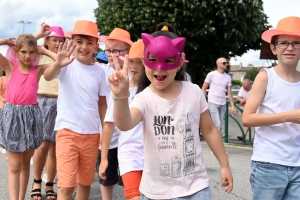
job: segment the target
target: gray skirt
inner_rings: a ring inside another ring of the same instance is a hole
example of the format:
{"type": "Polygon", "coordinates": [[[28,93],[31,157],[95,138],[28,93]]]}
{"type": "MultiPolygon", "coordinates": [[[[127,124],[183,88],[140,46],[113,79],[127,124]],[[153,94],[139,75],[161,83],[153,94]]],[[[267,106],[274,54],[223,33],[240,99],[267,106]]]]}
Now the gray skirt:
{"type": "Polygon", "coordinates": [[[51,142],[55,142],[56,135],[56,131],[54,131],[55,122],[57,114],[57,98],[45,97],[47,96],[42,95],[38,95],[38,100],[40,108],[42,113],[43,127],[43,132],[42,130],[43,136],[43,140],[51,142]]]}
{"type": "Polygon", "coordinates": [[[33,150],[38,148],[41,144],[43,140],[42,129],[43,125],[41,111],[38,105],[17,105],[9,103],[6,103],[0,111],[0,146],[5,149],[11,152],[25,152],[32,149],[33,150]]]}

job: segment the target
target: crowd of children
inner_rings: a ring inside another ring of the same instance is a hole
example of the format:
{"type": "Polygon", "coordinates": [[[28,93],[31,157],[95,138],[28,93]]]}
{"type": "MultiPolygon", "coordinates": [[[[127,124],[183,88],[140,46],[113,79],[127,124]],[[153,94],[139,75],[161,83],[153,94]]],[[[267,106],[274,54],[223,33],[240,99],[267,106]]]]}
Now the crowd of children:
{"type": "MultiPolygon", "coordinates": [[[[206,99],[198,85],[192,84],[185,71],[187,61],[183,52],[186,39],[177,35],[175,28],[165,22],[158,24],[153,34],[141,33],[141,40],[132,43],[129,31],[115,27],[108,36],[99,36],[97,25],[92,21],[80,20],[75,23],[74,30],[65,34],[61,27],[42,24],[38,34],[22,34],[15,38],[0,39],[0,45],[9,45],[6,57],[0,54],[0,66],[5,72],[0,80],[0,146],[6,150],[8,161],[8,185],[10,200],[24,199],[29,180],[30,160],[33,156],[34,177],[30,199],[43,199],[41,188],[43,170],[47,173],[46,189],[45,194],[47,199],[71,199],[75,190],[77,199],[85,200],[89,198],[91,184],[94,180],[95,166],[99,176],[100,188],[103,200],[112,200],[113,186],[119,181],[120,175],[124,185],[125,198],[130,200],[165,199],[211,199],[208,174],[204,165],[199,133],[199,129],[220,164],[221,187],[229,194],[233,188],[233,180],[228,160],[221,136],[211,117],[206,99]],[[96,55],[100,39],[105,45],[105,50],[96,55]],[[52,189],[57,170],[58,188],[57,193],[52,189]],[[44,46],[38,46],[36,41],[44,37],[44,46]]],[[[289,17],[280,21],[276,29],[264,32],[262,38],[269,43],[272,51],[278,58],[278,65],[273,68],[264,70],[258,74],[246,104],[243,119],[244,126],[257,126],[252,163],[251,182],[254,199],[299,199],[300,164],[299,157],[299,114],[300,100],[295,95],[300,89],[300,73],[295,70],[300,57],[300,17],[289,17]],[[278,90],[285,94],[278,95],[278,90]]]]}

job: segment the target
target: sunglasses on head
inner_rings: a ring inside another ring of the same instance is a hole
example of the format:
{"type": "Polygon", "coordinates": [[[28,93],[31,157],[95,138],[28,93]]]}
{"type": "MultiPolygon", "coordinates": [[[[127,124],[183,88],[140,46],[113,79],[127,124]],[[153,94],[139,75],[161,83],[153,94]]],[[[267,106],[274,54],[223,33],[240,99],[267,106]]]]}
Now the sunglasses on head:
{"type": "Polygon", "coordinates": [[[223,62],[220,64],[227,65],[227,62],[223,62]]]}

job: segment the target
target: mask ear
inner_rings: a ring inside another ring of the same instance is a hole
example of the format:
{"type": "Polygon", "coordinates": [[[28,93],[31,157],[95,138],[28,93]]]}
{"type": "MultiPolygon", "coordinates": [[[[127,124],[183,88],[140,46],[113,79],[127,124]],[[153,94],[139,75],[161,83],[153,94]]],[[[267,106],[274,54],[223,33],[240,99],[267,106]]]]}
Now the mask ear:
{"type": "Polygon", "coordinates": [[[178,37],[180,38],[173,39],[172,42],[176,48],[179,52],[181,51],[185,43],[186,39],[182,37],[178,37]]]}
{"type": "Polygon", "coordinates": [[[141,35],[145,48],[145,50],[148,46],[149,44],[150,46],[151,41],[155,38],[153,36],[145,33],[142,33],[141,35]]]}

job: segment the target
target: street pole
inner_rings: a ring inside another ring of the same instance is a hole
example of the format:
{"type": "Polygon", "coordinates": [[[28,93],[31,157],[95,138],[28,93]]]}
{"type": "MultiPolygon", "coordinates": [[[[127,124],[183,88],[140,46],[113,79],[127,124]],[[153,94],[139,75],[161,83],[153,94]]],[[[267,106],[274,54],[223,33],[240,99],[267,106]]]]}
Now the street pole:
{"type": "Polygon", "coordinates": [[[22,29],[24,34],[24,26],[25,24],[29,24],[33,22],[24,22],[23,20],[17,23],[21,23],[22,25],[22,29]]]}

